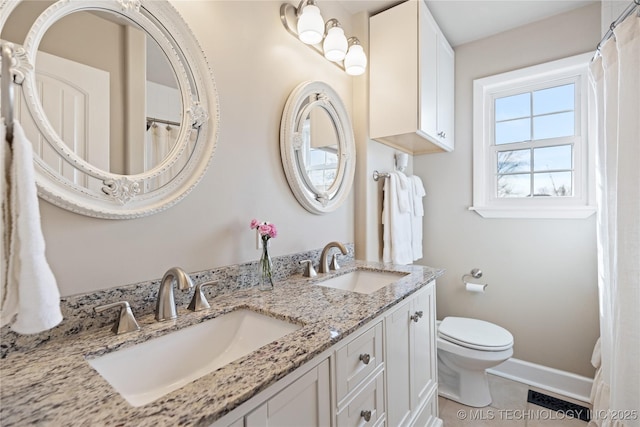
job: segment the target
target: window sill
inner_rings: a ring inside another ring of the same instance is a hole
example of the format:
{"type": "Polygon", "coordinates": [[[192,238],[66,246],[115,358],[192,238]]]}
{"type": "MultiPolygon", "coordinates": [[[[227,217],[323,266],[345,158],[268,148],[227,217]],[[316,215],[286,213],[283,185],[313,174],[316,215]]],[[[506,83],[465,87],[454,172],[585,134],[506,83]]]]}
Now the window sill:
{"type": "Polygon", "coordinates": [[[596,206],[561,207],[553,208],[539,208],[541,207],[531,208],[496,207],[478,206],[473,206],[468,209],[474,211],[484,218],[511,218],[534,219],[582,219],[587,218],[596,213],[596,206]]]}

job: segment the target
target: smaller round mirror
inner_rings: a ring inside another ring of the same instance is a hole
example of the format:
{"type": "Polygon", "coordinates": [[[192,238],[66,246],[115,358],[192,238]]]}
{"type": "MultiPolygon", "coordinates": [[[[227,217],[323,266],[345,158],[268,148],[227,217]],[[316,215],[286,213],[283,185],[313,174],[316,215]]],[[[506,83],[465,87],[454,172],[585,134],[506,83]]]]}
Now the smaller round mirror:
{"type": "Polygon", "coordinates": [[[355,145],[351,123],[345,108],[338,94],[326,83],[316,81],[302,83],[293,90],[286,103],[281,124],[280,143],[283,165],[288,182],[296,198],[305,209],[316,214],[323,214],[335,210],[344,202],[352,186],[355,169],[355,145]]]}

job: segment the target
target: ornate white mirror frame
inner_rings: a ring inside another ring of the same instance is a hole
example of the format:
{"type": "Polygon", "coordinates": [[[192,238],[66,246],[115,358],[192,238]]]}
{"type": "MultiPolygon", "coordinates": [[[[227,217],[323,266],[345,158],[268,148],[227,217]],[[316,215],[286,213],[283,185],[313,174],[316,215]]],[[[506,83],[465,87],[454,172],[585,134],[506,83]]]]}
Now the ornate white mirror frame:
{"type": "Polygon", "coordinates": [[[355,142],[351,122],[345,107],[340,97],[328,84],[318,81],[308,81],[300,84],[292,92],[288,98],[283,113],[280,131],[280,148],[284,171],[293,194],[301,205],[310,212],[317,214],[325,214],[336,210],[347,198],[352,186],[355,172],[355,142]],[[337,165],[334,179],[326,189],[319,189],[312,182],[305,165],[303,151],[306,145],[304,127],[310,117],[311,111],[317,108],[322,108],[329,115],[337,141],[337,165]]]}
{"type": "MultiPolygon", "coordinates": [[[[64,209],[88,216],[111,219],[137,218],[159,212],[177,203],[195,187],[208,167],[216,146],[219,122],[219,111],[217,93],[213,76],[197,40],[180,15],[167,0],[98,0],[64,1],[52,3],[34,22],[25,40],[23,48],[16,46],[16,62],[12,68],[16,83],[21,84],[24,101],[43,139],[59,156],[61,160],[100,184],[94,189],[76,184],[55,171],[39,156],[34,156],[37,186],[40,197],[64,209]],[[39,99],[35,74],[36,53],[46,31],[61,18],[78,11],[110,12],[125,18],[141,28],[158,44],[175,72],[183,108],[179,132],[175,143],[168,153],[159,163],[142,173],[126,175],[112,173],[94,166],[75,153],[60,137],[47,118],[39,99]]],[[[19,2],[0,2],[5,10],[0,18],[0,29],[19,2]]]]}

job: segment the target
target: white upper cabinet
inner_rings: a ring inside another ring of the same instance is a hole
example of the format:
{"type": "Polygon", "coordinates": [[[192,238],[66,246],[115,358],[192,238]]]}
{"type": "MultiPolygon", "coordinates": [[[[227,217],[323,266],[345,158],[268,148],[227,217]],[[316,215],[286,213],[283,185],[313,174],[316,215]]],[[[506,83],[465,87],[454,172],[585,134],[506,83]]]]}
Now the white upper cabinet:
{"type": "Polygon", "coordinates": [[[424,1],[408,1],[370,17],[370,138],[413,154],[433,153],[454,150],[454,52],[437,25],[424,1]]]}

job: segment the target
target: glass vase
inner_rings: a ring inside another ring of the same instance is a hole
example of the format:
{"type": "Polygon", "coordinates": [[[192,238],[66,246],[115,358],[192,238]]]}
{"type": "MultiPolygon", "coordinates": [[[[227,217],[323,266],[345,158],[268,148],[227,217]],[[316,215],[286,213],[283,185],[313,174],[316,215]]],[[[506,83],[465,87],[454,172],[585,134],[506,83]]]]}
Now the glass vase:
{"type": "Polygon", "coordinates": [[[258,288],[261,290],[273,290],[273,264],[269,252],[269,239],[261,239],[262,245],[262,254],[260,259],[258,263],[258,288]]]}

